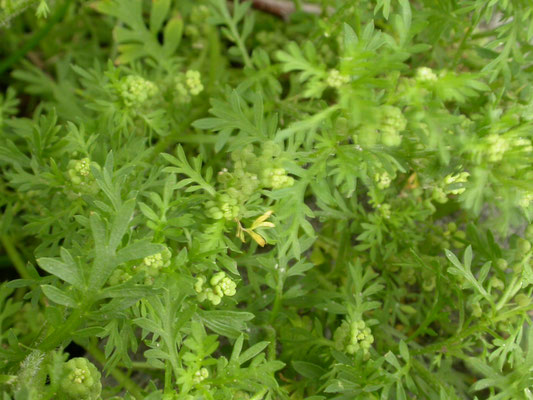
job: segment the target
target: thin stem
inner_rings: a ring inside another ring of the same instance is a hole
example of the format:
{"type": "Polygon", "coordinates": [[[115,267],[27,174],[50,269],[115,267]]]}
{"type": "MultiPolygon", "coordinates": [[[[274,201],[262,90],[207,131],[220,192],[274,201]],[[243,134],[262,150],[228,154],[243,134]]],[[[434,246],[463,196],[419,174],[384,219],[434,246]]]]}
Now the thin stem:
{"type": "Polygon", "coordinates": [[[4,61],[0,62],[0,75],[10,68],[22,58],[32,49],[38,45],[49,33],[55,24],[61,20],[62,20],[65,15],[72,0],[66,0],[62,6],[58,8],[56,12],[51,16],[46,25],[34,34],[25,44],[21,46],[19,50],[14,52],[8,57],[4,61]]]}
{"type": "Polygon", "coordinates": [[[23,259],[9,237],[6,235],[1,235],[0,240],[7,254],[13,265],[22,279],[31,279],[31,277],[26,269],[25,264],[23,259]]]}
{"type": "Polygon", "coordinates": [[[198,107],[198,111],[194,113],[185,121],[172,132],[158,141],[152,148],[148,161],[153,161],[161,152],[165,151],[168,147],[177,142],[182,143],[211,144],[215,143],[218,138],[214,135],[190,134],[179,136],[178,135],[194,121],[207,112],[207,106],[198,107]]]}
{"type": "MultiPolygon", "coordinates": [[[[112,376],[116,379],[119,384],[123,387],[136,399],[141,400],[145,398],[140,387],[135,384],[128,376],[117,368],[114,368],[109,371],[112,376]]],[[[86,347],[86,351],[91,354],[98,363],[104,366],[106,362],[106,358],[103,352],[95,345],[94,341],[91,341],[89,345],[86,347]]]]}
{"type": "Polygon", "coordinates": [[[281,308],[282,299],[283,295],[283,285],[282,278],[283,277],[279,276],[278,284],[276,290],[275,298],[273,306],[271,311],[270,318],[270,324],[272,324],[275,320],[281,308]]]}
{"type": "Polygon", "coordinates": [[[253,68],[253,65],[250,57],[240,36],[234,23],[229,24],[229,25],[231,32],[235,39],[237,46],[243,57],[244,62],[245,66],[249,68],[253,68]]]}
{"type": "Polygon", "coordinates": [[[252,397],[251,396],[250,400],[259,400],[263,398],[266,393],[267,393],[268,389],[263,389],[260,391],[252,397]]]}

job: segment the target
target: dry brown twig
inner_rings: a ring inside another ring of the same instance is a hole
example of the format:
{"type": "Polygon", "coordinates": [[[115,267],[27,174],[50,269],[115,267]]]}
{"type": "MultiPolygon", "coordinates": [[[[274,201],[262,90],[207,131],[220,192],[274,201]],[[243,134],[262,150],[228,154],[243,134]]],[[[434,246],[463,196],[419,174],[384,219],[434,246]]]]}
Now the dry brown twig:
{"type": "MultiPolygon", "coordinates": [[[[296,8],[293,2],[281,0],[252,0],[253,7],[257,9],[262,11],[267,12],[280,17],[284,19],[288,19],[290,15],[296,11],[296,8]]],[[[302,11],[311,14],[320,15],[323,11],[321,7],[317,5],[313,4],[302,4],[302,11]]],[[[332,13],[332,9],[328,7],[328,13],[332,13]]]]}

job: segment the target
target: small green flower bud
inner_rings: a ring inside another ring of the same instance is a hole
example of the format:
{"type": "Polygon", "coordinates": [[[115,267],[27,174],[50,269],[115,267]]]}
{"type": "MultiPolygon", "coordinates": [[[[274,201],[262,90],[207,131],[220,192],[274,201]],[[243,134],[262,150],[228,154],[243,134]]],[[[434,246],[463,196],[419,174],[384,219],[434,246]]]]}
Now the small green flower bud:
{"type": "Polygon", "coordinates": [[[94,365],[85,358],[74,358],[65,363],[63,375],[60,385],[61,390],[66,398],[74,400],[96,400],[100,397],[102,386],[100,381],[101,375],[94,365]]]}
{"type": "Polygon", "coordinates": [[[351,80],[348,76],[342,75],[341,74],[338,70],[334,69],[333,69],[329,71],[327,79],[327,85],[333,88],[338,88],[342,86],[343,84],[347,83],[351,80]]]}
{"type": "Polygon", "coordinates": [[[421,67],[417,69],[416,76],[416,80],[421,83],[427,83],[436,81],[438,79],[436,74],[435,74],[431,68],[425,67],[421,67]]]}
{"type": "Polygon", "coordinates": [[[494,288],[499,290],[503,290],[505,286],[503,281],[496,277],[492,277],[489,282],[490,286],[494,288]]]}
{"type": "Polygon", "coordinates": [[[407,122],[400,109],[396,107],[386,105],[381,108],[382,115],[380,128],[381,134],[381,140],[384,145],[391,147],[395,147],[400,145],[402,140],[401,134],[399,133],[405,129],[407,122]]]}
{"type": "Polygon", "coordinates": [[[137,75],[130,75],[123,79],[119,86],[119,93],[125,105],[129,107],[139,107],[155,96],[158,92],[157,86],[151,82],[137,75]]]}
{"type": "Polygon", "coordinates": [[[392,181],[390,175],[386,172],[382,172],[384,173],[376,173],[374,177],[375,182],[377,183],[377,187],[380,189],[385,189],[389,187],[391,182],[392,181]]]}
{"type": "Polygon", "coordinates": [[[194,288],[197,293],[201,293],[203,290],[203,285],[205,284],[206,280],[204,276],[202,275],[198,277],[194,285],[194,288]]]}
{"type": "Polygon", "coordinates": [[[201,369],[195,372],[194,376],[193,381],[197,384],[201,382],[209,377],[209,371],[205,368],[201,368],[201,369]]]}
{"type": "Polygon", "coordinates": [[[197,95],[203,91],[204,87],[201,82],[201,75],[199,71],[193,70],[188,70],[185,74],[185,81],[189,89],[189,91],[192,95],[196,96],[197,95]]]}
{"type": "Polygon", "coordinates": [[[530,296],[528,296],[522,293],[521,293],[517,295],[516,295],[514,299],[517,304],[522,307],[528,306],[531,302],[531,300],[530,296]]]}
{"type": "Polygon", "coordinates": [[[448,200],[447,196],[443,189],[440,187],[435,187],[433,190],[432,195],[432,199],[437,202],[443,204],[447,202],[448,200]]]}
{"type": "Polygon", "coordinates": [[[497,259],[495,264],[497,268],[503,271],[504,271],[507,269],[508,265],[507,261],[504,259],[501,258],[497,259]]]}
{"type": "Polygon", "coordinates": [[[213,289],[209,288],[204,290],[204,292],[208,300],[214,305],[216,305],[220,304],[222,297],[214,293],[213,289]]]}
{"type": "Polygon", "coordinates": [[[474,303],[471,305],[472,315],[477,318],[481,317],[482,313],[482,309],[479,303],[474,303]]]}
{"type": "Polygon", "coordinates": [[[487,157],[490,162],[498,162],[502,160],[504,153],[509,149],[509,144],[507,140],[503,137],[496,134],[491,134],[485,138],[487,149],[487,157]]]}
{"type": "Polygon", "coordinates": [[[111,286],[118,285],[124,283],[129,280],[132,276],[121,268],[118,268],[114,270],[112,274],[108,280],[108,284],[111,286]]]}
{"type": "Polygon", "coordinates": [[[528,253],[531,249],[531,244],[528,240],[521,238],[520,237],[517,241],[517,250],[520,255],[524,255],[528,253]]]}

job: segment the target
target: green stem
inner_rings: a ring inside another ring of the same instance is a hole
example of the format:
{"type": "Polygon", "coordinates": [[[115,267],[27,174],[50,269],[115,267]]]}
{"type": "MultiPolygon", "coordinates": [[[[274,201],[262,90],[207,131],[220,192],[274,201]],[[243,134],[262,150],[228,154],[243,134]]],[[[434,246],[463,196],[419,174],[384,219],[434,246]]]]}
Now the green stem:
{"type": "Polygon", "coordinates": [[[250,400],[258,400],[262,399],[265,394],[266,394],[268,389],[263,389],[252,397],[251,396],[250,400]]]}
{"type": "Polygon", "coordinates": [[[58,8],[56,12],[52,15],[45,26],[44,26],[38,31],[23,45],[16,51],[0,63],[0,75],[9,69],[22,58],[31,50],[38,45],[40,41],[44,39],[49,33],[55,24],[61,20],[62,20],[65,15],[72,0],[66,0],[62,6],[58,8]]]}
{"type": "Polygon", "coordinates": [[[514,275],[511,282],[507,287],[500,300],[496,305],[496,310],[499,310],[505,306],[508,301],[510,297],[514,296],[520,289],[522,286],[522,282],[518,280],[519,279],[515,276],[514,275]]]}
{"type": "Polygon", "coordinates": [[[529,305],[524,307],[518,307],[510,311],[493,316],[461,332],[457,335],[442,341],[422,348],[411,353],[414,355],[427,354],[441,351],[446,348],[462,343],[463,340],[472,335],[487,330],[490,325],[493,325],[499,321],[507,319],[516,314],[529,311],[529,310],[533,309],[533,305],[529,305]]]}
{"type": "Polygon", "coordinates": [[[13,265],[22,279],[31,279],[31,277],[26,269],[24,261],[9,237],[6,235],[1,235],[0,240],[7,254],[13,265]]]}
{"type": "Polygon", "coordinates": [[[281,308],[282,299],[283,295],[283,283],[281,275],[281,273],[278,277],[278,282],[276,290],[275,298],[273,306],[271,312],[270,317],[270,321],[269,319],[270,324],[273,324],[281,308]]]}
{"type": "Polygon", "coordinates": [[[162,138],[152,147],[152,150],[148,159],[149,162],[153,161],[160,153],[164,151],[173,144],[177,142],[182,143],[209,144],[214,144],[218,138],[214,135],[196,134],[190,134],[178,136],[184,130],[194,121],[205,114],[208,107],[204,106],[199,106],[197,112],[193,113],[187,120],[182,123],[172,132],[169,135],[162,138]]]}
{"type": "MultiPolygon", "coordinates": [[[[146,397],[142,394],[142,390],[124,373],[116,368],[110,369],[110,374],[116,379],[119,384],[123,387],[136,399],[141,400],[146,397]]],[[[106,362],[106,358],[103,352],[95,345],[94,341],[90,341],[92,342],[86,347],[87,352],[91,354],[97,362],[103,366],[105,366],[106,362]]]]}
{"type": "Polygon", "coordinates": [[[38,348],[43,351],[49,351],[54,349],[60,345],[66,340],[71,338],[72,332],[83,322],[82,315],[86,309],[78,308],[73,310],[65,322],[65,324],[59,328],[52,331],[40,344],[38,348]]]}
{"type": "Polygon", "coordinates": [[[246,67],[253,68],[253,64],[240,35],[238,31],[237,27],[233,20],[227,11],[224,15],[226,19],[225,23],[229,28],[237,46],[239,50],[242,55],[244,63],[246,67]]]}
{"type": "Polygon", "coordinates": [[[269,342],[267,353],[267,357],[269,361],[271,361],[276,360],[277,356],[276,351],[276,331],[274,327],[270,326],[266,326],[265,329],[267,333],[267,338],[270,343],[269,342]]]}

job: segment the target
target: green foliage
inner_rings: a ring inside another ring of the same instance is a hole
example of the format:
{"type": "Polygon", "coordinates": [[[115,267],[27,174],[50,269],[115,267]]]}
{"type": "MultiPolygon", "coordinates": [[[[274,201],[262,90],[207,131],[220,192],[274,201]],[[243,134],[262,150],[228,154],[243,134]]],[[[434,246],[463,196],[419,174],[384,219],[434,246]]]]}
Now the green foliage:
{"type": "Polygon", "coordinates": [[[0,266],[0,390],[3,400],[96,399],[256,399],[533,399],[533,331],[531,324],[533,281],[533,101],[531,59],[533,6],[529,1],[325,0],[266,2],[211,0],[166,0],[30,1],[0,0],[0,52],[7,55],[0,63],[0,266]]]}

